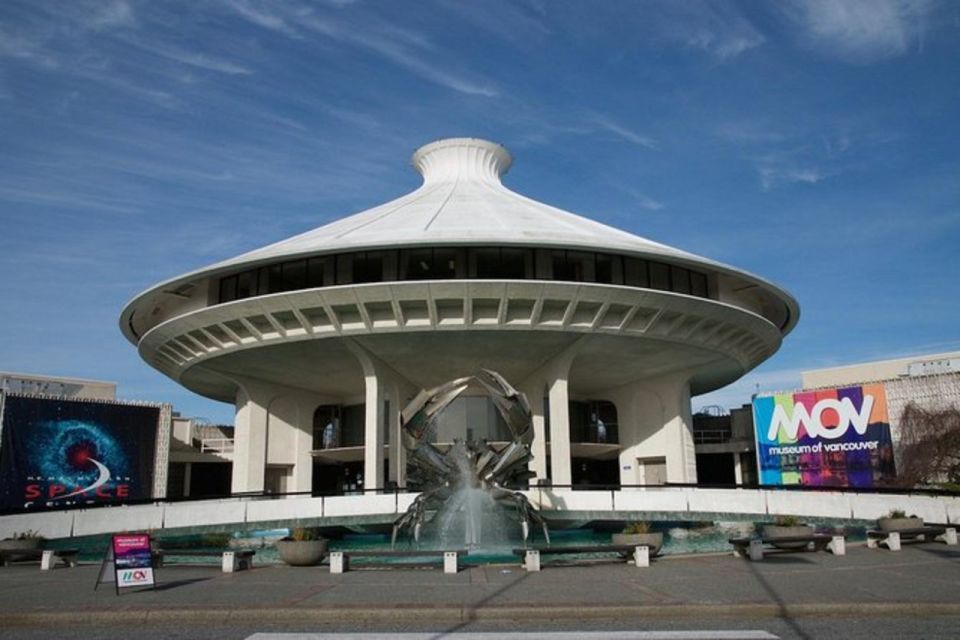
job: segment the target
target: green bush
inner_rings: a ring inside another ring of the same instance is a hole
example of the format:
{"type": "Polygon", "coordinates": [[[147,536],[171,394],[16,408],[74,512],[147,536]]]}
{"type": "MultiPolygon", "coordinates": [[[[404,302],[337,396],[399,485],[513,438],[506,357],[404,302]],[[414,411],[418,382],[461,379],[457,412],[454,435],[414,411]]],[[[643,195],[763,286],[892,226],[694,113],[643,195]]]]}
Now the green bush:
{"type": "Polygon", "coordinates": [[[906,518],[907,516],[905,511],[901,509],[891,509],[886,517],[898,519],[906,518]]]}
{"type": "Polygon", "coordinates": [[[803,523],[799,517],[791,515],[780,515],[775,518],[774,525],[779,526],[790,527],[803,525],[803,523]]]}
{"type": "Polygon", "coordinates": [[[322,539],[321,531],[320,527],[295,527],[290,530],[289,538],[295,541],[313,541],[322,539]]]}
{"type": "Polygon", "coordinates": [[[621,533],[630,535],[635,534],[644,534],[650,532],[651,526],[649,522],[643,521],[635,521],[626,523],[621,533]]]}

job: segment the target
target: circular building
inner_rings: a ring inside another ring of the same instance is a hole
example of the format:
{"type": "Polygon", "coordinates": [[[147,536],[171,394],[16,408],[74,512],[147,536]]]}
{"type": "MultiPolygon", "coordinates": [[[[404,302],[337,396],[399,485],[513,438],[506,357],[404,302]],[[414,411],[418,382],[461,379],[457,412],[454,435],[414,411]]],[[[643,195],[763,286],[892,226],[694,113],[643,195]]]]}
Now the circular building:
{"type": "MultiPolygon", "coordinates": [[[[555,484],[652,484],[697,481],[689,397],[729,384],[773,354],[799,318],[798,304],[786,291],[754,275],[587,219],[511,192],[500,181],[513,162],[505,147],[475,138],[437,140],[418,149],[411,158],[424,183],[412,193],[291,238],[158,284],[129,301],[119,318],[122,331],[149,364],[191,390],[236,406],[232,491],[344,491],[405,485],[405,462],[397,413],[418,391],[485,368],[496,370],[529,397],[534,416],[533,470],[538,481],[555,484]]],[[[452,403],[433,439],[440,444],[458,438],[508,439],[490,400],[477,390],[452,403]]]]}

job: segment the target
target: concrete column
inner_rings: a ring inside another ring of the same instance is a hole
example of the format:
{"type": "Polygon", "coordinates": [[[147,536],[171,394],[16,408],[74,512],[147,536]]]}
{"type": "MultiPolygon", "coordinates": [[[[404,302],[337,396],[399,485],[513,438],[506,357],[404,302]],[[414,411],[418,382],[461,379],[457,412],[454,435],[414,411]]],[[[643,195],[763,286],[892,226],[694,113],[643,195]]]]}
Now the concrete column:
{"type": "Polygon", "coordinates": [[[238,390],[236,403],[235,434],[231,489],[232,493],[253,492],[262,492],[264,488],[267,450],[267,414],[266,403],[250,397],[242,390],[238,390]]]}
{"type": "Polygon", "coordinates": [[[390,468],[389,479],[398,486],[405,486],[406,480],[406,451],[403,446],[400,430],[400,412],[403,408],[401,395],[398,385],[392,384],[389,392],[390,410],[386,420],[389,436],[389,446],[390,468]]]}
{"type": "Polygon", "coordinates": [[[184,480],[183,497],[190,497],[190,489],[192,478],[192,463],[188,462],[184,464],[184,480]]]}
{"type": "Polygon", "coordinates": [[[734,463],[735,481],[737,485],[742,485],[743,481],[741,459],[741,455],[738,451],[732,454],[734,458],[734,463]]]}
{"type": "Polygon", "coordinates": [[[555,377],[549,384],[550,440],[551,452],[550,456],[551,466],[551,479],[554,485],[568,485],[572,484],[569,411],[568,384],[566,377],[555,377]]]}
{"type": "Polygon", "coordinates": [[[294,434],[295,462],[289,480],[288,492],[308,492],[312,490],[313,458],[310,453],[313,447],[312,414],[310,410],[312,403],[301,402],[297,427],[294,434]]]}
{"type": "Polygon", "coordinates": [[[385,396],[382,385],[376,374],[371,372],[365,376],[365,428],[364,451],[364,490],[381,489],[384,485],[383,469],[385,432],[383,407],[385,396]]]}

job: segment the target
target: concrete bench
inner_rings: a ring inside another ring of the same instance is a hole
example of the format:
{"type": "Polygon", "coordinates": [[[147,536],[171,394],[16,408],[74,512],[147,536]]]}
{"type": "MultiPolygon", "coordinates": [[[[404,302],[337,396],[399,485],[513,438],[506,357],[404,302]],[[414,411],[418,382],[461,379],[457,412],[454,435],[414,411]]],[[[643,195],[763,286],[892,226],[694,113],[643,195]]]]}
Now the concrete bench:
{"type": "Polygon", "coordinates": [[[908,540],[927,542],[932,542],[939,538],[948,545],[953,546],[958,544],[957,529],[952,526],[926,526],[895,531],[867,530],[867,547],[872,548],[879,548],[882,544],[892,551],[898,551],[901,547],[901,542],[908,540]]]}
{"type": "Polygon", "coordinates": [[[41,564],[41,570],[48,570],[53,568],[59,560],[68,567],[72,568],[77,566],[77,557],[79,553],[79,549],[46,550],[40,549],[25,549],[23,550],[0,550],[0,556],[3,566],[9,566],[12,562],[23,561],[31,561],[40,560],[41,564]]]}
{"type": "Polygon", "coordinates": [[[161,567],[167,560],[167,556],[202,557],[220,558],[222,571],[228,573],[251,568],[256,550],[232,550],[228,549],[216,550],[176,549],[158,549],[153,553],[156,566],[161,567]]]}
{"type": "Polygon", "coordinates": [[[646,546],[622,545],[614,545],[559,546],[551,546],[531,548],[516,548],[511,551],[522,558],[524,567],[528,571],[541,571],[540,555],[555,555],[593,553],[602,553],[606,552],[617,553],[625,557],[631,558],[636,567],[648,567],[650,560],[650,548],[646,546]]]}
{"type": "Polygon", "coordinates": [[[806,551],[811,549],[815,551],[829,550],[835,555],[845,555],[845,539],[843,535],[813,534],[806,536],[770,537],[744,537],[727,539],[734,548],[734,555],[756,561],[762,560],[764,555],[764,546],[789,545],[797,545],[797,549],[784,549],[788,551],[806,551]]]}
{"type": "Polygon", "coordinates": [[[417,559],[427,558],[431,559],[437,557],[443,557],[444,573],[457,574],[459,567],[459,556],[469,553],[465,548],[457,550],[368,550],[346,551],[330,551],[329,556],[330,573],[339,574],[349,571],[350,558],[407,558],[411,561],[397,564],[404,565],[418,565],[429,564],[417,559]]]}

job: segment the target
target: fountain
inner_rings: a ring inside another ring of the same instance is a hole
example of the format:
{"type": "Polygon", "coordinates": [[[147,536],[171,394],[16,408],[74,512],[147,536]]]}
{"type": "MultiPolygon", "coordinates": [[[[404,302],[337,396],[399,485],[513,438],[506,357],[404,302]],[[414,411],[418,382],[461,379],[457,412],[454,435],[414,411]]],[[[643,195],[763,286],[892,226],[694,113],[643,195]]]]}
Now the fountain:
{"type": "Polygon", "coordinates": [[[514,489],[534,475],[527,467],[532,457],[530,446],[533,437],[529,404],[525,396],[494,371],[482,370],[478,375],[456,379],[432,389],[421,391],[401,413],[401,429],[404,446],[409,453],[407,486],[421,492],[406,512],[394,523],[391,544],[395,546],[398,534],[408,531],[418,543],[430,513],[435,513],[429,523],[436,531],[439,541],[446,546],[460,546],[459,539],[470,550],[505,541],[505,506],[515,508],[524,542],[530,537],[531,524],[539,525],[548,544],[549,533],[546,523],[524,494],[514,489]],[[457,441],[445,452],[427,440],[428,435],[435,432],[436,421],[445,408],[474,382],[479,382],[489,393],[512,436],[512,441],[500,450],[485,441],[457,441]]]}

